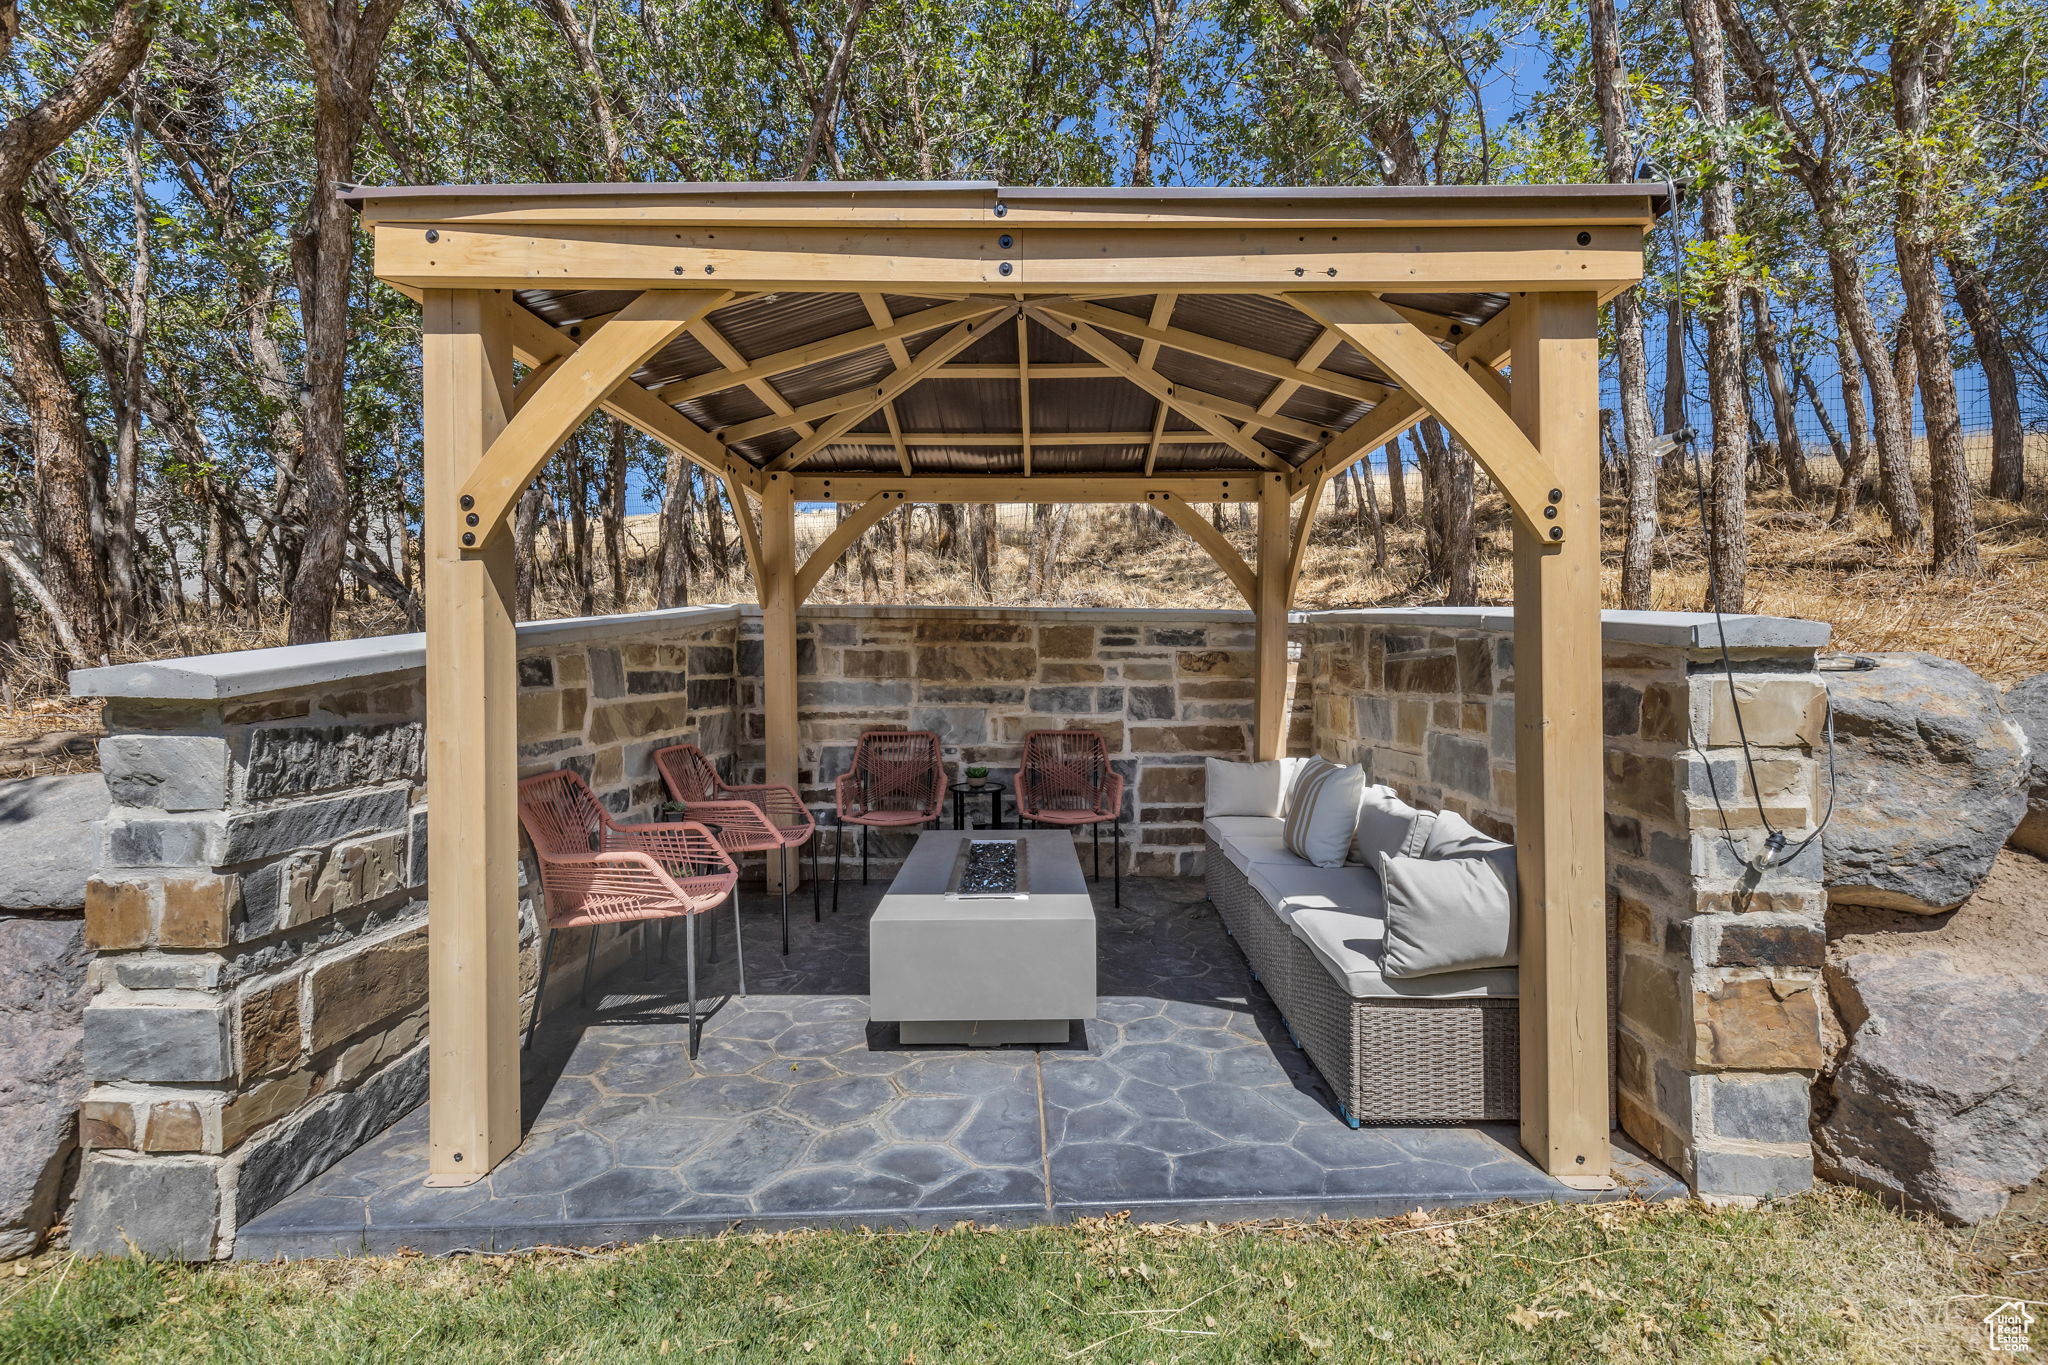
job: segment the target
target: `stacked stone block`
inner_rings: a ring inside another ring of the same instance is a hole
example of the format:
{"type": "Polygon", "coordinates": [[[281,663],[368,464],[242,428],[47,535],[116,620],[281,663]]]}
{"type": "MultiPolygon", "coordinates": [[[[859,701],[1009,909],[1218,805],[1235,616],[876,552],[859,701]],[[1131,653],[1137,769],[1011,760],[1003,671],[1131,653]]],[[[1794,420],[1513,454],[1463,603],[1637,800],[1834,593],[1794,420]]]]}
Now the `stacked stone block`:
{"type": "Polygon", "coordinates": [[[87,1149],[72,1237],[77,1250],[119,1252],[129,1239],[149,1250],[198,1258],[225,1250],[232,1228],[411,1108],[424,1095],[425,972],[422,688],[418,676],[321,685],[298,692],[211,700],[109,699],[102,759],[114,804],[100,828],[99,871],[87,887],[86,926],[96,995],[85,1011],[85,1064],[94,1086],[81,1108],[81,1141],[87,1149]]]}
{"type": "MultiPolygon", "coordinates": [[[[1745,617],[1729,620],[1733,685],[1724,672],[1712,617],[1609,613],[1603,662],[1603,755],[1617,1120],[1625,1131],[1710,1197],[1745,1198],[1803,1189],[1811,1180],[1807,1087],[1820,1064],[1824,894],[1819,842],[1808,843],[1826,799],[1821,765],[1826,691],[1814,664],[1825,626],[1745,617]]],[[[1512,612],[1497,609],[1324,613],[1313,618],[1306,670],[1319,752],[1358,763],[1415,803],[1456,811],[1496,837],[1513,838],[1515,811],[1512,612]]]]}

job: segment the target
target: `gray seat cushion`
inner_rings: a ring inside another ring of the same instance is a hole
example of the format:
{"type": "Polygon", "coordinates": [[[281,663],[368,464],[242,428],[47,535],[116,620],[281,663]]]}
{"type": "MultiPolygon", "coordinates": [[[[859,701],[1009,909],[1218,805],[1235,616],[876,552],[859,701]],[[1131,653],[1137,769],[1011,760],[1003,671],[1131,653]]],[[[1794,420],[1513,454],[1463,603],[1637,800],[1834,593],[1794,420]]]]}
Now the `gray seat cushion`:
{"type": "Polygon", "coordinates": [[[1281,836],[1284,831],[1284,821],[1276,816],[1225,815],[1208,817],[1203,821],[1204,832],[1219,845],[1234,837],[1247,836],[1281,836]]]}
{"type": "Polygon", "coordinates": [[[1381,911],[1382,899],[1378,879],[1372,870],[1357,864],[1325,869],[1304,864],[1256,863],[1246,875],[1250,886],[1270,906],[1285,917],[1301,909],[1339,909],[1375,915],[1381,911]]]}
{"type": "Polygon", "coordinates": [[[1518,970],[1510,968],[1448,972],[1417,978],[1387,978],[1382,971],[1385,925],[1383,914],[1334,909],[1300,908],[1290,914],[1291,929],[1353,999],[1412,998],[1515,997],[1519,995],[1518,970]]]}
{"type": "Polygon", "coordinates": [[[1219,840],[1219,846],[1230,861],[1240,870],[1248,873],[1251,867],[1260,863],[1277,862],[1306,867],[1307,863],[1286,850],[1283,837],[1276,835],[1232,835],[1219,840]]]}

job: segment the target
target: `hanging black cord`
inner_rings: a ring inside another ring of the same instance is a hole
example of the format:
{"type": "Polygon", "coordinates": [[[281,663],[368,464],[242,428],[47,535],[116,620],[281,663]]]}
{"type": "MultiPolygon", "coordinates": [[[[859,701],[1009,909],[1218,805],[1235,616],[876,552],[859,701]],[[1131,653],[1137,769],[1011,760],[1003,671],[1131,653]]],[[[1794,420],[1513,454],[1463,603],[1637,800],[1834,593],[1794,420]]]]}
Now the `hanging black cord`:
{"type": "MultiPolygon", "coordinates": [[[[1837,801],[1832,692],[1823,681],[1825,747],[1828,773],[1828,807],[1810,835],[1795,844],[1771,822],[1762,797],[1753,748],[1748,739],[1726,635],[1717,557],[1721,529],[1715,517],[1694,429],[1689,422],[1672,436],[1676,451],[1691,469],[1705,554],[1708,589],[1707,604],[1715,619],[1721,666],[1756,811],[1766,836],[1763,851],[1744,861],[1759,873],[1791,862],[1820,839],[1832,819],[1837,801]]],[[[1701,760],[1727,845],[1739,853],[1742,848],[1733,834],[1711,761],[1696,735],[1689,735],[1701,760]]],[[[1674,204],[1670,219],[1674,245],[1674,268],[1680,273],[1676,336],[1684,337],[1687,321],[1682,277],[1685,245],[1678,206],[1674,204]]]]}

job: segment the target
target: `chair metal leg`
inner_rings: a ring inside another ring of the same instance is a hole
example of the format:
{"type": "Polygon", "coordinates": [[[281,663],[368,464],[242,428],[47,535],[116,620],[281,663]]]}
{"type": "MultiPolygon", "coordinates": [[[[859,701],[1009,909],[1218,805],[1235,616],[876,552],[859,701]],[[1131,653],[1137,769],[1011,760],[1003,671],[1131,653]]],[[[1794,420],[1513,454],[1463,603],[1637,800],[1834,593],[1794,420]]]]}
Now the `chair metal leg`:
{"type": "Polygon", "coordinates": [[[869,845],[869,828],[864,824],[861,828],[862,886],[868,885],[870,876],[869,845]]]}
{"type": "Polygon", "coordinates": [[[820,838],[814,826],[806,842],[810,869],[810,876],[813,887],[814,915],[814,922],[821,922],[822,888],[817,875],[817,844],[820,838]]]}
{"type": "Polygon", "coordinates": [[[748,994],[745,973],[743,936],[737,883],[730,896],[732,900],[735,943],[735,954],[739,984],[739,993],[743,998],[748,994]]]}
{"type": "Polygon", "coordinates": [[[580,996],[580,1005],[587,1010],[590,1006],[590,988],[593,972],[600,926],[593,925],[590,929],[580,996]]]}
{"type": "Polygon", "coordinates": [[[1090,824],[1091,832],[1091,841],[1093,853],[1093,880],[1100,882],[1100,858],[1099,821],[1090,824]]]}
{"type": "Polygon", "coordinates": [[[1119,819],[1113,826],[1113,866],[1114,904],[1119,908],[1121,904],[1121,823],[1119,819]]]}
{"type": "Polygon", "coordinates": [[[697,972],[696,928],[697,914],[687,916],[685,936],[686,940],[686,985],[688,1005],[687,1053],[693,1062],[698,1053],[697,972]]]}
{"type": "MultiPolygon", "coordinates": [[[[833,900],[834,915],[839,912],[840,887],[844,860],[844,822],[835,823],[834,893],[833,900]]],[[[788,947],[785,943],[785,954],[788,947]]]]}
{"type": "Polygon", "coordinates": [[[545,929],[543,933],[543,942],[533,1003],[523,1049],[529,1049],[540,1017],[555,936],[554,929],[545,929]]]}
{"type": "Polygon", "coordinates": [[[790,917],[790,899],[787,885],[788,867],[786,846],[778,847],[778,865],[782,880],[781,903],[781,912],[785,938],[788,936],[790,917]]]}

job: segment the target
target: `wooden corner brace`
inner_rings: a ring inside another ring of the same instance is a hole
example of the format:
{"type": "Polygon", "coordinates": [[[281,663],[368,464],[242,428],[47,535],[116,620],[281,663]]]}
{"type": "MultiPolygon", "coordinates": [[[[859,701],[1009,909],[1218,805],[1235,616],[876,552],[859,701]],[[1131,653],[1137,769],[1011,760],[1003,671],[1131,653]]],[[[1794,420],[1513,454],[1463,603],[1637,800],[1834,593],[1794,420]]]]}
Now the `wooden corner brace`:
{"type": "Polygon", "coordinates": [[[581,346],[561,359],[521,400],[516,412],[488,447],[480,463],[461,489],[455,514],[461,519],[460,542],[465,550],[479,548],[501,529],[513,505],[547,459],[613,391],[630,382],[633,372],[696,319],[732,298],[731,290],[648,290],[612,317],[581,346]]]}
{"type": "Polygon", "coordinates": [[[1147,491],[1145,503],[1164,514],[1201,546],[1230,580],[1249,606],[1257,608],[1257,576],[1227,538],[1181,498],[1169,492],[1147,491]]]}
{"type": "Polygon", "coordinates": [[[1464,443],[1501,489],[1524,526],[1545,543],[1560,543],[1572,532],[1553,492],[1556,486],[1550,463],[1534,446],[1499,401],[1504,386],[1484,384],[1420,328],[1373,293],[1291,293],[1285,296],[1290,305],[1334,330],[1388,374],[1464,443]]]}

